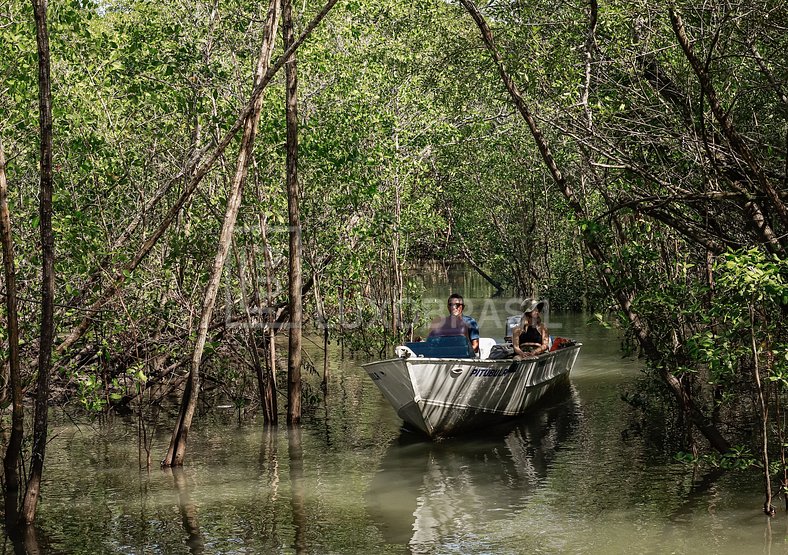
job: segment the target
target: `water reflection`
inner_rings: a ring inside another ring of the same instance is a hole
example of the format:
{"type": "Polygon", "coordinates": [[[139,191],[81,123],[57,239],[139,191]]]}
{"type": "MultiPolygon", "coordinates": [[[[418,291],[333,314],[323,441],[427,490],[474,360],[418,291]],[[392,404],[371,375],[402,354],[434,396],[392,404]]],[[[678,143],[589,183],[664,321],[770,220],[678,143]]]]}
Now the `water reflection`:
{"type": "Polygon", "coordinates": [[[280,529],[277,515],[280,509],[278,505],[282,494],[281,488],[283,476],[287,477],[287,467],[285,458],[281,462],[279,452],[280,428],[276,426],[264,425],[262,432],[257,463],[257,483],[255,487],[255,505],[260,509],[255,511],[253,519],[258,530],[257,535],[262,543],[261,552],[272,552],[286,540],[280,529]],[[280,467],[285,462],[284,469],[280,467]]]}
{"type": "Polygon", "coordinates": [[[290,466],[291,498],[292,521],[294,530],[294,548],[296,553],[305,553],[307,549],[306,534],[307,529],[304,478],[304,466],[302,442],[302,431],[300,426],[290,426],[288,430],[288,450],[290,466]]]}
{"type": "Polygon", "coordinates": [[[186,545],[188,546],[190,553],[195,555],[204,553],[204,541],[201,532],[197,516],[197,508],[191,498],[190,488],[182,467],[165,469],[165,472],[171,472],[178,497],[179,508],[183,525],[187,535],[186,545]]]}
{"type": "Polygon", "coordinates": [[[367,508],[388,542],[414,548],[441,545],[444,540],[493,520],[508,517],[525,506],[529,499],[544,482],[553,461],[562,445],[571,439],[580,416],[580,405],[577,393],[571,385],[533,409],[527,416],[512,423],[488,429],[485,433],[437,442],[418,441],[405,432],[389,446],[366,495],[367,508]]]}

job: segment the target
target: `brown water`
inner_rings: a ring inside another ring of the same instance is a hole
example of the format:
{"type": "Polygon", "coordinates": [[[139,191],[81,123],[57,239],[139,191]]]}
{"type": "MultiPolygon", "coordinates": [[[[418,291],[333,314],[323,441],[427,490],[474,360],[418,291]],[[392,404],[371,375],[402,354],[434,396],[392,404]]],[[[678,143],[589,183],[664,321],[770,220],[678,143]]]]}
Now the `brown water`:
{"type": "MultiPolygon", "coordinates": [[[[137,431],[134,421],[117,418],[101,425],[75,424],[56,411],[47,456],[36,540],[41,553],[374,553],[548,554],[667,553],[788,553],[788,526],[784,512],[770,520],[761,514],[760,484],[746,474],[707,475],[675,462],[653,439],[660,437],[637,425],[637,415],[619,399],[624,388],[633,388],[641,372],[637,362],[620,357],[616,332],[587,325],[583,315],[551,314],[551,330],[584,342],[568,392],[555,396],[522,420],[475,435],[430,444],[400,431],[401,422],[359,366],[360,360],[341,360],[332,352],[332,378],[326,403],[307,417],[299,429],[262,430],[260,420],[238,422],[231,408],[197,420],[190,438],[186,465],[181,471],[140,470],[137,431]]],[[[482,316],[484,284],[475,302],[483,335],[498,335],[496,316],[482,316]]],[[[165,454],[171,422],[163,422],[153,444],[154,461],[165,454]]],[[[443,305],[445,289],[433,288],[436,305],[443,305]]],[[[499,300],[489,306],[502,307],[508,301],[499,300]]]]}

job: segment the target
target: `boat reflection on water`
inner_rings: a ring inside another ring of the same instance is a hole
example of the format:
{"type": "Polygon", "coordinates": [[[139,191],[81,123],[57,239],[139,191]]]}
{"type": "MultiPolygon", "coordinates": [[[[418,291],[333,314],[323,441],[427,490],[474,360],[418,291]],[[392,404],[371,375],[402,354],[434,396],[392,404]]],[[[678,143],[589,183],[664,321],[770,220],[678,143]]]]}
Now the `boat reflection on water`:
{"type": "Polygon", "coordinates": [[[480,530],[479,525],[494,520],[509,517],[523,507],[544,481],[555,456],[575,431],[580,417],[580,405],[575,389],[570,385],[546,399],[521,419],[474,434],[437,442],[425,441],[423,436],[404,431],[388,448],[367,493],[367,508],[388,542],[412,547],[434,545],[457,538],[465,530],[480,530]]]}

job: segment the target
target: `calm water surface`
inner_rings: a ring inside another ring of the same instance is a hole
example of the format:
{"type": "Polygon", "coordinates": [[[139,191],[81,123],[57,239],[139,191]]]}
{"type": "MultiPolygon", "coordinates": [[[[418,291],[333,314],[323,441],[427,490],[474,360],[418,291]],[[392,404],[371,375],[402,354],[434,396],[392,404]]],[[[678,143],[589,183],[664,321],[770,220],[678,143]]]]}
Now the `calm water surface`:
{"type": "MultiPolygon", "coordinates": [[[[641,370],[636,362],[620,357],[616,332],[586,325],[583,315],[550,314],[552,331],[584,342],[568,391],[551,398],[525,418],[482,434],[431,444],[401,431],[401,422],[355,360],[332,358],[332,379],[326,404],[308,415],[300,429],[263,430],[260,421],[246,419],[240,426],[231,408],[199,419],[190,435],[186,466],[179,471],[140,470],[136,422],[117,418],[102,425],[76,424],[55,413],[36,536],[41,553],[456,553],[461,554],[598,553],[788,553],[788,526],[783,512],[769,522],[761,513],[760,484],[743,475],[708,476],[674,462],[633,431],[634,414],[619,398],[625,387],[633,388],[641,370]]],[[[483,285],[476,304],[483,335],[502,335],[495,312],[504,308],[504,300],[485,306],[483,285]]],[[[154,461],[164,457],[172,423],[163,418],[152,445],[154,461]]],[[[444,304],[446,290],[435,289],[435,306],[444,304]]],[[[8,540],[3,551],[13,552],[8,540]]]]}

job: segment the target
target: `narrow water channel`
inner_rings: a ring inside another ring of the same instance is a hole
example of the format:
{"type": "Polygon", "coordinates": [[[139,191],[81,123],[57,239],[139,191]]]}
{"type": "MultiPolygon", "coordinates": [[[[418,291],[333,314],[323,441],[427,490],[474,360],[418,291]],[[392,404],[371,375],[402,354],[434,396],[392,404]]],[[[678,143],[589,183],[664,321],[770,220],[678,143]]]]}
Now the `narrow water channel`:
{"type": "MultiPolygon", "coordinates": [[[[76,423],[55,410],[35,539],[40,553],[167,553],[373,553],[544,554],[673,553],[735,554],[788,552],[788,528],[785,512],[770,520],[761,514],[760,483],[743,474],[707,475],[672,461],[636,424],[638,418],[620,398],[623,391],[634,387],[641,371],[638,362],[621,357],[616,331],[586,325],[587,315],[551,313],[551,332],[577,339],[585,344],[573,373],[570,389],[535,408],[526,418],[479,434],[431,443],[401,431],[401,422],[359,366],[364,360],[340,359],[337,351],[331,353],[332,378],[326,403],[307,416],[302,428],[264,430],[259,420],[238,421],[232,409],[216,412],[195,422],[185,467],[179,471],[140,470],[136,422],[119,418],[100,424],[76,423]]],[[[461,275],[447,277],[469,302],[470,312],[478,318],[483,335],[501,336],[506,299],[487,302],[488,288],[461,275]]],[[[162,422],[154,433],[153,460],[164,457],[171,423],[162,422]]],[[[445,282],[427,285],[425,298],[442,307],[449,290],[445,282]]],[[[14,549],[7,539],[3,552],[14,549]]]]}

